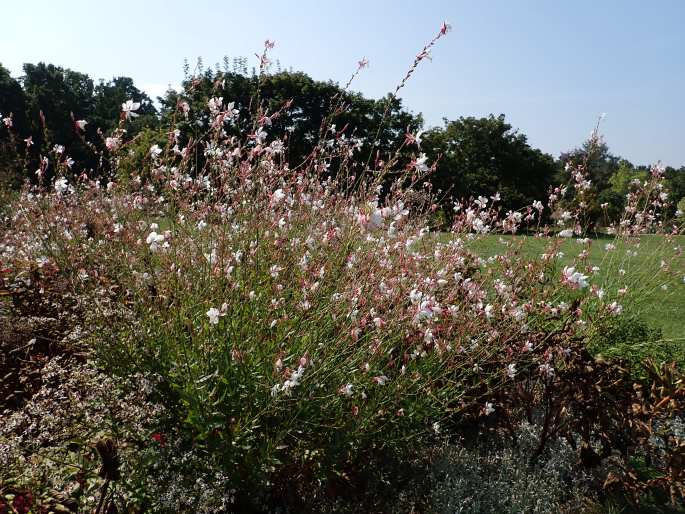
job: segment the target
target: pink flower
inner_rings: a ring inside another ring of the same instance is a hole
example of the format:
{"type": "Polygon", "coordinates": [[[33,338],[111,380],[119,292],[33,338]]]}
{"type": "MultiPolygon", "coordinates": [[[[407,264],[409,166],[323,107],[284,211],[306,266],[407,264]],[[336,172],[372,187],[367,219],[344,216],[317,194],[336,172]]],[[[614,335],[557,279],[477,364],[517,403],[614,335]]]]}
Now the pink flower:
{"type": "Polygon", "coordinates": [[[384,375],[379,376],[373,377],[373,381],[377,384],[381,386],[385,385],[388,380],[388,377],[384,375]]]}
{"type": "Polygon", "coordinates": [[[107,137],[105,140],[105,144],[106,148],[110,151],[112,151],[116,150],[119,146],[121,142],[119,138],[115,137],[107,137]]]}

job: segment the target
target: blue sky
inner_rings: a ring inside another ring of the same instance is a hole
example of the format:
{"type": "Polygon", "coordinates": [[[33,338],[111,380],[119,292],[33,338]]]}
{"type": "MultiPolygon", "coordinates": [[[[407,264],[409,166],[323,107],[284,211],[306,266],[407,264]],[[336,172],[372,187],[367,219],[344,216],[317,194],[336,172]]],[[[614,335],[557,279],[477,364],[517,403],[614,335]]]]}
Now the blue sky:
{"type": "Polygon", "coordinates": [[[452,1],[295,0],[286,1],[122,0],[107,2],[96,0],[1,0],[0,61],[18,77],[24,62],[46,61],[84,72],[96,79],[122,75],[132,76],[138,85],[154,95],[181,81],[183,60],[202,56],[207,65],[221,60],[224,55],[253,57],[267,38],[277,41],[272,55],[288,68],[305,71],[315,78],[345,82],[361,57],[368,57],[370,65],[352,86],[368,96],[379,97],[394,88],[425,41],[431,38],[445,19],[454,29],[434,50],[432,61],[425,63],[400,95],[412,111],[423,113],[428,126],[461,116],[505,113],[509,122],[528,136],[531,144],[555,155],[580,144],[591,130],[599,113],[608,113],[602,128],[611,151],[641,165],[661,160],[672,166],[685,165],[685,1],[577,0],[571,2],[530,0],[452,1]]]}

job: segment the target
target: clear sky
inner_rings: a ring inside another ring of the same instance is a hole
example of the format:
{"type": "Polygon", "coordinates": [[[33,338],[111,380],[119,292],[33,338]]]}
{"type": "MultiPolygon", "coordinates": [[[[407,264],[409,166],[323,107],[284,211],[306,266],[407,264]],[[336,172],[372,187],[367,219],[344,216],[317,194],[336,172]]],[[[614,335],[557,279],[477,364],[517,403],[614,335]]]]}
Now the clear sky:
{"type": "Polygon", "coordinates": [[[19,77],[22,63],[44,61],[87,73],[95,79],[124,75],[133,77],[137,85],[154,96],[182,79],[182,61],[202,56],[206,64],[218,63],[224,55],[253,57],[267,38],[277,41],[272,54],[285,67],[304,71],[316,78],[345,82],[361,57],[368,57],[370,64],[352,87],[374,98],[391,90],[402,77],[418,50],[437,30],[444,19],[453,25],[453,31],[434,49],[432,62],[425,62],[401,95],[408,109],[423,113],[428,126],[461,116],[505,113],[509,122],[528,136],[531,144],[555,155],[580,144],[591,130],[599,113],[608,113],[602,128],[612,152],[641,165],[659,160],[677,167],[685,164],[685,0],[583,0],[565,1],[518,0],[462,1],[452,0],[394,1],[354,0],[337,1],[293,0],[287,1],[201,0],[0,0],[0,62],[19,77]]]}

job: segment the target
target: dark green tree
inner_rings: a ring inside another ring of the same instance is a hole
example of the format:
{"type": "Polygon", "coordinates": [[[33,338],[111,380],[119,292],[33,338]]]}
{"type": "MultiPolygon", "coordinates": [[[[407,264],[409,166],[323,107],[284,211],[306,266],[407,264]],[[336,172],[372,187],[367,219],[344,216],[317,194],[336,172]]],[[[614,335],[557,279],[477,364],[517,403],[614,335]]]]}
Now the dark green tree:
{"type": "Polygon", "coordinates": [[[505,121],[505,115],[481,117],[462,117],[454,121],[444,120],[445,126],[432,129],[423,134],[421,146],[432,162],[437,162],[436,170],[430,179],[434,190],[441,197],[445,212],[450,217],[452,201],[481,195],[490,197],[498,192],[501,196],[502,208],[515,210],[531,204],[536,200],[544,200],[552,183],[555,171],[554,159],[549,155],[530,147],[525,136],[505,121]]]}
{"type": "Polygon", "coordinates": [[[131,100],[140,104],[140,108],[136,111],[138,116],[131,119],[127,126],[130,135],[135,135],[144,127],[155,128],[158,122],[157,110],[148,95],[136,87],[132,78],[128,77],[116,77],[107,82],[101,81],[94,87],[93,110],[90,120],[94,126],[101,129],[105,134],[116,128],[120,120],[121,107],[124,102],[131,100]]]}
{"type": "Polygon", "coordinates": [[[23,140],[30,135],[26,115],[26,98],[19,82],[10,76],[9,71],[0,64],[0,187],[16,187],[23,177],[21,156],[26,145],[23,140]],[[7,126],[1,119],[11,119],[7,126]]]}
{"type": "Polygon", "coordinates": [[[44,63],[28,64],[23,66],[24,74],[22,81],[27,101],[27,114],[30,130],[34,142],[33,155],[36,159],[39,154],[46,155],[54,145],[64,146],[66,154],[73,158],[76,163],[74,171],[92,170],[97,167],[97,160],[92,151],[85,143],[75,124],[76,120],[88,120],[93,112],[93,82],[86,74],[44,63]]]}
{"type": "Polygon", "coordinates": [[[573,166],[584,165],[589,178],[592,182],[593,187],[598,194],[610,187],[610,182],[611,178],[619,168],[624,160],[610,152],[608,145],[604,142],[594,143],[587,141],[581,147],[561,154],[558,161],[559,165],[559,180],[561,183],[569,181],[570,177],[565,168],[568,163],[573,166]]]}
{"type": "MultiPolygon", "coordinates": [[[[352,161],[354,167],[361,168],[368,162],[374,163],[377,157],[386,161],[402,144],[406,130],[417,132],[422,124],[422,118],[403,109],[400,99],[385,98],[380,100],[365,99],[361,94],[345,91],[334,82],[316,81],[304,73],[283,71],[259,76],[233,72],[215,72],[207,70],[200,75],[188,78],[184,83],[181,92],[169,91],[163,100],[162,123],[167,126],[180,122],[184,141],[191,137],[197,141],[204,137],[210,122],[207,103],[211,98],[220,97],[225,104],[231,102],[240,112],[237,122],[231,127],[226,127],[227,132],[244,137],[252,131],[257,113],[269,116],[278,111],[280,115],[266,128],[269,135],[267,142],[279,137],[288,141],[288,161],[291,167],[301,165],[316,147],[324,127],[336,128],[327,132],[327,138],[343,134],[348,138],[355,138],[359,145],[352,161]],[[187,120],[177,112],[177,106],[183,100],[190,106],[190,114],[187,120]],[[282,108],[289,103],[289,108],[282,108]]],[[[335,172],[337,162],[331,162],[331,172],[335,172]]]]}
{"type": "Polygon", "coordinates": [[[667,167],[664,174],[666,184],[666,189],[668,193],[671,204],[671,214],[673,214],[677,208],[677,206],[685,197],[685,166],[681,166],[680,168],[667,167]]]}

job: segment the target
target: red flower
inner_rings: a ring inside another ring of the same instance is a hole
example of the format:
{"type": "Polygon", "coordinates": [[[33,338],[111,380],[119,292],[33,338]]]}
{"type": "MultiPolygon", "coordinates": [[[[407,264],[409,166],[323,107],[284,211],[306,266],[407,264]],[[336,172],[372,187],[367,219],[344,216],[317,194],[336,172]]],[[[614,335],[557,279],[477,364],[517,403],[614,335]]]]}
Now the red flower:
{"type": "Polygon", "coordinates": [[[159,443],[160,447],[164,447],[166,442],[166,438],[165,434],[160,432],[155,432],[157,433],[153,433],[151,437],[155,442],[159,443]]]}
{"type": "Polygon", "coordinates": [[[27,493],[23,494],[17,494],[12,504],[13,510],[19,514],[28,514],[31,507],[32,502],[32,498],[31,493],[27,493]]]}

